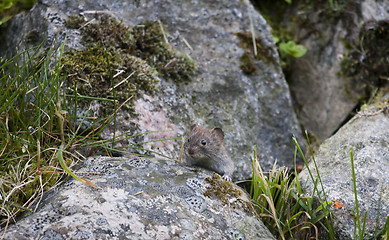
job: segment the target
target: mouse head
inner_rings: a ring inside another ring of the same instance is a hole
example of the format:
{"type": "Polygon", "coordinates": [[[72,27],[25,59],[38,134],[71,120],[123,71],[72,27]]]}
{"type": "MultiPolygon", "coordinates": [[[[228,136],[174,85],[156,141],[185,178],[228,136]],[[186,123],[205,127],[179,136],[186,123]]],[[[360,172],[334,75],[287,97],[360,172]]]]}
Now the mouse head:
{"type": "Polygon", "coordinates": [[[186,151],[191,157],[196,158],[206,158],[218,153],[217,152],[222,148],[224,137],[224,133],[221,128],[205,129],[195,124],[190,127],[190,131],[189,131],[187,140],[184,146],[186,151]]]}
{"type": "Polygon", "coordinates": [[[215,137],[219,138],[219,140],[223,141],[224,139],[224,133],[222,129],[220,128],[214,128],[210,130],[206,129],[203,128],[195,124],[192,124],[190,128],[190,132],[205,131],[209,132],[214,135],[215,135],[215,137]]]}

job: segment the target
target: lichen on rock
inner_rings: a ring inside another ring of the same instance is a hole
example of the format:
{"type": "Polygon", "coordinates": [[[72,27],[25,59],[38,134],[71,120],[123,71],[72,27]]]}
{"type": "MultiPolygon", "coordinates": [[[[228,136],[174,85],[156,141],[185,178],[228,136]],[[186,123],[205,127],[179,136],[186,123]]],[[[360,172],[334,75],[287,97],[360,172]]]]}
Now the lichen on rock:
{"type": "MultiPolygon", "coordinates": [[[[93,189],[75,179],[71,179],[45,195],[38,211],[23,219],[13,226],[9,226],[4,236],[7,239],[47,238],[55,236],[59,239],[75,239],[83,237],[94,239],[120,239],[124,237],[128,239],[233,239],[237,237],[241,239],[274,239],[270,232],[253,212],[246,211],[234,203],[250,201],[244,194],[226,195],[228,204],[224,204],[218,197],[205,197],[204,192],[208,189],[217,188],[220,183],[217,178],[211,185],[205,178],[210,177],[209,171],[199,169],[195,172],[190,168],[173,161],[165,161],[156,159],[136,158],[116,158],[99,157],[86,159],[79,170],[81,175],[98,185],[101,189],[93,189]]],[[[228,188],[231,192],[243,192],[240,188],[233,184],[229,183],[228,188]]]]}

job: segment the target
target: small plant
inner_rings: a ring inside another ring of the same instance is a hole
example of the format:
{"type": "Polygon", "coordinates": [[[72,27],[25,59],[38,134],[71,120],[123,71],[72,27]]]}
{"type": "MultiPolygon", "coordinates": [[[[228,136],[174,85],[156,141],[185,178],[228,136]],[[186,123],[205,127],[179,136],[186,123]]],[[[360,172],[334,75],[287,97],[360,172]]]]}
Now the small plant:
{"type": "Polygon", "coordinates": [[[298,44],[294,41],[290,40],[286,42],[285,41],[281,41],[279,37],[273,35],[273,40],[277,46],[278,49],[280,54],[281,66],[283,67],[287,66],[288,58],[292,57],[295,58],[299,58],[305,55],[307,51],[307,49],[304,45],[298,44]]]}
{"type": "Polygon", "coordinates": [[[36,0],[1,0],[0,3],[0,26],[2,25],[12,18],[12,16],[16,14],[25,9],[29,9],[35,4],[36,0]]]}
{"type": "Polygon", "coordinates": [[[288,172],[286,168],[276,169],[276,162],[268,175],[264,174],[260,166],[259,161],[254,147],[253,166],[253,173],[251,189],[251,195],[257,211],[265,224],[274,235],[281,239],[297,239],[304,235],[313,236],[313,238],[318,239],[318,230],[316,226],[322,219],[330,214],[324,210],[330,202],[324,202],[317,208],[313,209],[313,196],[303,196],[303,191],[297,177],[297,171],[295,168],[294,176],[288,172]]]}
{"type": "Polygon", "coordinates": [[[363,240],[363,235],[364,237],[367,215],[368,211],[365,212],[365,216],[364,218],[363,225],[361,228],[360,215],[359,206],[358,201],[356,185],[356,180],[354,166],[354,161],[352,149],[350,149],[350,153],[351,165],[352,173],[353,185],[355,200],[356,218],[356,222],[354,225],[354,239],[360,238],[359,239],[359,240],[363,240]],[[356,233],[356,229],[358,229],[358,236],[356,233]]]}
{"type": "Polygon", "coordinates": [[[299,58],[305,55],[307,51],[307,49],[305,46],[298,44],[296,44],[293,40],[292,42],[291,40],[286,43],[283,42],[279,44],[279,48],[281,53],[281,55],[287,55],[291,56],[295,58],[299,58]]]}
{"type": "MultiPolygon", "coordinates": [[[[253,172],[251,188],[251,195],[257,211],[265,224],[274,235],[281,239],[306,239],[306,237],[318,239],[318,226],[320,225],[328,231],[330,239],[335,239],[335,235],[333,229],[332,213],[329,208],[331,201],[327,200],[326,195],[318,191],[317,184],[322,184],[319,173],[315,179],[309,168],[307,167],[309,173],[314,184],[314,188],[312,194],[307,194],[297,178],[297,171],[296,166],[292,175],[286,168],[276,169],[276,162],[268,174],[265,175],[261,168],[254,146],[253,165],[253,172]],[[319,200],[319,204],[314,204],[314,198],[316,195],[319,200]]],[[[309,165],[296,139],[293,138],[296,146],[295,155],[295,161],[296,163],[297,150],[303,159],[306,166],[309,165]]],[[[315,161],[307,134],[308,145],[312,155],[312,161],[315,161]]]]}
{"type": "MultiPolygon", "coordinates": [[[[296,146],[295,158],[297,150],[304,161],[305,166],[307,169],[311,180],[314,184],[313,188],[313,192],[311,196],[312,198],[316,195],[318,199],[320,204],[319,209],[323,210],[323,214],[317,219],[314,218],[314,222],[320,223],[323,228],[328,232],[330,239],[335,239],[335,235],[333,227],[333,219],[332,221],[333,214],[329,208],[331,201],[327,199],[327,196],[322,182],[314,155],[313,149],[312,149],[307,130],[305,133],[308,146],[311,157],[311,160],[314,164],[317,176],[313,177],[311,170],[308,165],[308,162],[296,138],[293,136],[293,140],[296,146]],[[320,192],[316,186],[320,183],[321,189],[324,191],[320,192]],[[323,219],[325,220],[326,226],[320,221],[323,219]]],[[[313,205],[308,206],[313,208],[313,205]]]]}
{"type": "Polygon", "coordinates": [[[385,225],[383,229],[383,234],[382,239],[384,240],[388,240],[389,238],[389,216],[387,216],[385,225]]]}

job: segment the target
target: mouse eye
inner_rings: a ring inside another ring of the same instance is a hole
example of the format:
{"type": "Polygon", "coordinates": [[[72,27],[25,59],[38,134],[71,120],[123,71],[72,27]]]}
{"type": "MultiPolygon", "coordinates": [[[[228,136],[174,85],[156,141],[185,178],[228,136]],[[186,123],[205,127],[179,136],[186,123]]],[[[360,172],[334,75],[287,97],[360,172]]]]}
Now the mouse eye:
{"type": "Polygon", "coordinates": [[[201,144],[204,145],[206,145],[206,141],[205,140],[201,140],[201,144]]]}
{"type": "Polygon", "coordinates": [[[191,140],[192,139],[188,138],[187,142],[190,142],[191,140]]]}

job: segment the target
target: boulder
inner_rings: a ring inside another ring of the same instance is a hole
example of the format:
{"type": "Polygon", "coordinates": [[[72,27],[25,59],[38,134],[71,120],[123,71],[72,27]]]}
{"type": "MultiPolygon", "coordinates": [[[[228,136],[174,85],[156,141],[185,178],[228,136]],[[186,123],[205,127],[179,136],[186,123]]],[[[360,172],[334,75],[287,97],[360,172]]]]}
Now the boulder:
{"type": "MultiPolygon", "coordinates": [[[[322,183],[324,187],[327,200],[338,202],[337,207],[332,206],[332,210],[336,216],[333,218],[335,222],[336,239],[354,239],[353,235],[354,229],[354,220],[356,215],[355,200],[352,176],[350,150],[352,150],[356,180],[356,185],[361,224],[363,223],[363,219],[367,210],[368,212],[366,222],[366,233],[363,239],[372,239],[377,229],[382,229],[389,213],[389,104],[389,94],[383,100],[371,106],[367,107],[356,115],[333,136],[327,140],[321,145],[315,158],[322,183]]],[[[312,181],[306,168],[298,176],[307,186],[304,193],[311,195],[313,192],[313,186],[312,181]]],[[[317,175],[313,161],[310,161],[309,167],[315,179],[317,175]]],[[[320,183],[317,184],[318,188],[323,196],[322,188],[320,183]]],[[[323,236],[323,239],[328,239],[323,236]]]]}
{"type": "Polygon", "coordinates": [[[220,176],[205,170],[190,168],[175,161],[140,158],[118,158],[99,157],[86,159],[76,175],[82,176],[96,184],[99,188],[93,188],[73,179],[68,180],[59,186],[46,193],[37,211],[7,228],[5,235],[1,234],[6,239],[157,239],[275,239],[261,221],[255,213],[248,194],[235,185],[222,180],[220,176]]]}
{"type": "MultiPolygon", "coordinates": [[[[389,15],[387,2],[370,0],[364,1],[359,0],[355,1],[292,1],[292,4],[286,4],[285,1],[279,2],[277,7],[270,10],[260,9],[261,12],[269,11],[269,17],[279,16],[273,23],[278,30],[279,34],[289,34],[292,40],[307,47],[307,54],[300,58],[290,60],[286,73],[287,79],[295,105],[297,116],[303,126],[321,142],[331,136],[346,122],[351,118],[350,113],[359,106],[361,102],[366,102],[374,93],[376,88],[381,86],[376,80],[388,75],[387,70],[389,63],[386,58],[389,47],[387,43],[389,38],[388,27],[379,27],[379,22],[389,22],[389,15]],[[374,33],[383,42],[378,42],[374,39],[367,37],[366,30],[374,33]],[[383,56],[377,56],[379,51],[383,56]]],[[[382,82],[388,81],[382,78],[382,82]]]]}
{"type": "MultiPolygon", "coordinates": [[[[191,125],[195,123],[207,128],[220,127],[224,130],[226,147],[230,152],[237,168],[232,179],[250,178],[252,171],[251,157],[253,146],[257,146],[264,171],[271,169],[275,159],[279,165],[293,167],[294,144],[291,138],[294,135],[302,141],[301,132],[292,105],[288,87],[279,63],[279,57],[268,26],[262,17],[251,5],[239,0],[227,0],[215,2],[205,1],[185,1],[178,3],[174,1],[117,1],[89,0],[78,2],[57,0],[51,1],[38,1],[31,11],[19,14],[10,21],[0,36],[0,53],[11,52],[20,41],[30,36],[27,46],[37,45],[47,37],[46,47],[51,45],[55,39],[66,40],[65,50],[70,51],[91,51],[88,45],[93,41],[98,41],[98,34],[118,36],[105,49],[115,49],[125,53],[127,63],[140,65],[143,69],[137,69],[132,77],[137,81],[136,75],[147,75],[156,85],[157,90],[144,90],[133,93],[130,107],[117,110],[116,124],[106,128],[102,134],[103,139],[129,132],[128,135],[157,131],[152,133],[139,135],[136,139],[127,139],[120,142],[121,146],[132,146],[143,147],[171,158],[177,158],[181,141],[155,141],[162,139],[170,139],[183,136],[191,125]],[[154,55],[150,59],[141,51],[135,56],[131,55],[129,47],[133,38],[129,37],[129,42],[123,41],[120,34],[139,29],[146,29],[150,21],[156,24],[154,30],[163,29],[163,48],[174,49],[174,57],[160,68],[156,67],[164,55],[154,55]],[[103,26],[102,14],[116,19],[121,25],[107,28],[103,26]],[[83,31],[91,26],[97,26],[94,37],[89,37],[87,44],[83,36],[83,31]],[[195,63],[195,71],[180,72],[180,64],[185,65],[187,60],[195,63]],[[250,16],[252,20],[256,41],[257,55],[255,56],[251,37],[250,16]],[[68,20],[75,16],[82,18],[84,22],[80,25],[69,24],[68,20]],[[173,69],[173,73],[166,73],[165,69],[173,69]],[[157,73],[152,73],[153,68],[157,68],[157,73]],[[182,55],[185,60],[180,63],[182,55]],[[177,84],[176,77],[181,80],[177,84]]],[[[78,108],[80,118],[88,109],[91,116],[105,111],[99,102],[94,101],[78,108]]],[[[131,91],[124,84],[116,89],[126,94],[131,91]]],[[[132,73],[127,66],[116,70],[126,71],[127,77],[132,73]]],[[[89,84],[93,87],[87,93],[91,93],[99,85],[89,84]]],[[[84,81],[79,81],[78,86],[80,90],[84,81]]],[[[105,91],[100,91],[99,96],[104,95],[105,91]]],[[[108,75],[108,70],[100,74],[108,75]]],[[[75,69],[71,66],[66,69],[75,69]]]]}

